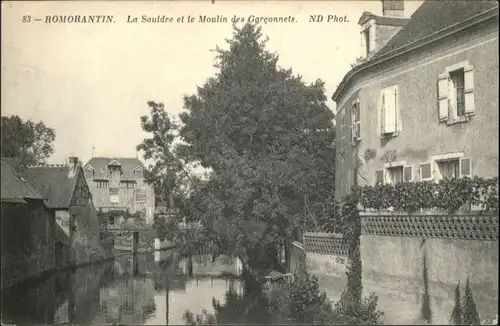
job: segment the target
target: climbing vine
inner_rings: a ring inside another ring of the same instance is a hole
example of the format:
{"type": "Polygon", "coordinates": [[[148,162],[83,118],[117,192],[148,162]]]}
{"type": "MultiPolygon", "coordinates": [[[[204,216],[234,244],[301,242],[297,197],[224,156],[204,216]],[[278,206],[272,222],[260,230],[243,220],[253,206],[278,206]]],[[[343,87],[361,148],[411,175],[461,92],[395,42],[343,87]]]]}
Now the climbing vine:
{"type": "Polygon", "coordinates": [[[400,211],[415,212],[421,209],[434,209],[450,211],[455,211],[469,203],[476,206],[485,211],[494,210],[498,210],[498,177],[487,179],[477,177],[471,178],[458,178],[442,180],[438,183],[428,181],[416,182],[405,182],[394,185],[380,185],[359,187],[353,191],[360,195],[360,204],[365,208],[380,210],[391,208],[400,211]]]}

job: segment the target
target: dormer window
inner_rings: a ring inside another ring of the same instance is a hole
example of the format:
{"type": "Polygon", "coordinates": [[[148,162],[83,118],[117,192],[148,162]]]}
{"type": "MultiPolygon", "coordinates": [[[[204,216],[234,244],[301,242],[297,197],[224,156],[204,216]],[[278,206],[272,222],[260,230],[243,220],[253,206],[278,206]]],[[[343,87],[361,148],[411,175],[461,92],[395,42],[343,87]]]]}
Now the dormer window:
{"type": "Polygon", "coordinates": [[[143,179],[143,171],[142,169],[138,169],[134,171],[135,175],[135,178],[138,179],[143,179]]]}
{"type": "Polygon", "coordinates": [[[362,58],[366,58],[368,57],[374,52],[375,48],[375,22],[376,21],[372,20],[363,25],[362,27],[361,34],[361,56],[362,58]]]}
{"type": "Polygon", "coordinates": [[[364,38],[365,50],[364,48],[365,56],[366,57],[368,57],[371,51],[370,46],[370,28],[368,28],[362,32],[362,37],[364,38]]]}
{"type": "Polygon", "coordinates": [[[85,170],[85,175],[86,179],[92,179],[94,176],[94,170],[91,168],[89,168],[85,170]]]}

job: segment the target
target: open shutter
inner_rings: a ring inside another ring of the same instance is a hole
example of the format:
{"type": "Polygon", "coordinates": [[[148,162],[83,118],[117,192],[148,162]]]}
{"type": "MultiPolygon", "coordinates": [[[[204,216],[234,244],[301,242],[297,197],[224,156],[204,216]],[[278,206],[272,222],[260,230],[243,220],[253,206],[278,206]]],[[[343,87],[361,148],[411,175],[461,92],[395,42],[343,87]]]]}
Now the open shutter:
{"type": "Polygon", "coordinates": [[[385,91],[382,91],[381,98],[380,114],[381,120],[381,134],[383,135],[385,132],[385,114],[386,100],[385,91]]]}
{"type": "Polygon", "coordinates": [[[384,184],[385,178],[384,174],[384,170],[377,170],[376,173],[376,184],[384,184]]]}
{"type": "Polygon", "coordinates": [[[351,105],[351,142],[354,144],[356,140],[356,123],[355,108],[356,104],[354,103],[352,107],[351,105]]]}
{"type": "Polygon", "coordinates": [[[413,181],[413,170],[412,166],[404,166],[403,169],[403,181],[405,182],[409,182],[413,181]]]}
{"type": "Polygon", "coordinates": [[[443,74],[439,76],[438,81],[438,103],[439,121],[446,121],[448,118],[448,85],[449,83],[448,78],[448,74],[443,74]]]}
{"type": "Polygon", "coordinates": [[[361,124],[361,118],[360,101],[356,102],[355,111],[356,123],[355,130],[356,140],[362,139],[361,138],[360,130],[361,124]]]}
{"type": "Polygon", "coordinates": [[[360,56],[361,58],[365,58],[366,56],[366,50],[365,35],[363,31],[360,33],[361,41],[360,56]]]}
{"type": "Polygon", "coordinates": [[[465,107],[465,114],[470,115],[474,114],[475,110],[474,93],[474,71],[472,67],[466,67],[464,70],[464,85],[465,107]]]}
{"type": "Polygon", "coordinates": [[[369,46],[370,54],[375,52],[375,39],[375,30],[376,26],[374,24],[370,26],[369,31],[369,46]]]}
{"type": "Polygon", "coordinates": [[[432,166],[431,162],[428,162],[420,164],[420,179],[421,181],[430,180],[432,179],[432,166]]]}
{"type": "Polygon", "coordinates": [[[460,177],[467,177],[471,178],[472,176],[472,172],[471,159],[469,158],[461,158],[459,163],[459,167],[460,177]]]}
{"type": "Polygon", "coordinates": [[[397,96],[397,92],[396,88],[390,88],[385,96],[385,100],[386,106],[385,105],[384,132],[387,134],[396,132],[396,108],[397,96]]]}

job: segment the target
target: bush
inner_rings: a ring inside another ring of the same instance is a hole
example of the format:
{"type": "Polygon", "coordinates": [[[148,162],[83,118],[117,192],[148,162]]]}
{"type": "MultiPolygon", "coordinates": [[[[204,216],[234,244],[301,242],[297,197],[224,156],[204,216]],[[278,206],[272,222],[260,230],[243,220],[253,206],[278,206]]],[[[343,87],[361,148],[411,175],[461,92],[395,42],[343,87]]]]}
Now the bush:
{"type": "Polygon", "coordinates": [[[368,297],[364,298],[358,303],[350,299],[346,291],[344,291],[341,296],[340,300],[335,305],[333,315],[334,324],[339,325],[382,325],[383,323],[381,319],[383,312],[377,310],[378,297],[372,292],[368,297]]]}
{"type": "Polygon", "coordinates": [[[277,315],[286,322],[295,323],[322,324],[331,324],[333,315],[332,306],[325,293],[320,291],[317,279],[315,276],[306,275],[304,279],[299,279],[291,283],[280,283],[271,285],[267,292],[269,307],[272,313],[277,315]]]}
{"type": "Polygon", "coordinates": [[[377,310],[378,297],[373,293],[359,301],[352,297],[348,290],[343,292],[340,299],[333,308],[325,293],[320,291],[316,276],[307,276],[305,279],[296,281],[292,283],[280,283],[269,286],[266,291],[270,309],[272,313],[279,316],[285,323],[304,324],[325,324],[348,325],[379,325],[383,324],[381,318],[383,313],[377,310]]]}
{"type": "Polygon", "coordinates": [[[437,183],[427,181],[417,182],[406,182],[395,185],[381,185],[358,187],[353,190],[359,194],[360,203],[363,207],[378,210],[392,208],[399,211],[415,212],[421,209],[439,209],[447,211],[456,211],[466,203],[470,203],[477,206],[486,211],[491,210],[498,210],[498,177],[487,179],[477,177],[471,178],[457,178],[441,180],[437,183]]]}

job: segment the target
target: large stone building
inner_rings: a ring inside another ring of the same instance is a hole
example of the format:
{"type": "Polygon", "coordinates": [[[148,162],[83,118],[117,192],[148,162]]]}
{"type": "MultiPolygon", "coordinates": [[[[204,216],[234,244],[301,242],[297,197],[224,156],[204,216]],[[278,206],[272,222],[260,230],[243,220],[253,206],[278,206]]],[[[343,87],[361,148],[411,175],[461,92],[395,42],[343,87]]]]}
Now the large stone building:
{"type": "MultiPolygon", "coordinates": [[[[147,184],[144,177],[145,167],[143,163],[137,158],[117,158],[95,157],[89,160],[84,166],[85,176],[88,184],[91,190],[95,207],[105,212],[109,211],[118,210],[128,211],[131,214],[140,213],[147,224],[151,224],[153,220],[153,216],[155,212],[155,197],[153,188],[147,184]]],[[[116,221],[108,221],[113,225],[116,221]]]]}
{"type": "Polygon", "coordinates": [[[382,17],[365,11],[360,19],[362,44],[362,56],[355,67],[345,75],[332,98],[337,103],[336,122],[336,197],[340,198],[349,192],[352,185],[360,185],[419,180],[438,180],[444,178],[471,176],[491,177],[498,175],[498,85],[498,1],[425,1],[410,18],[404,18],[404,2],[400,0],[382,1],[382,17]]]}

